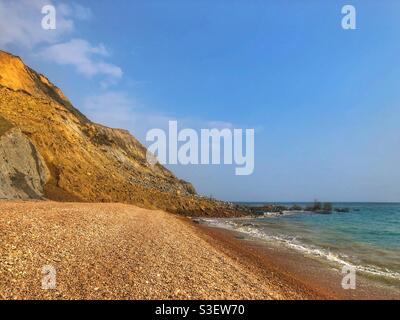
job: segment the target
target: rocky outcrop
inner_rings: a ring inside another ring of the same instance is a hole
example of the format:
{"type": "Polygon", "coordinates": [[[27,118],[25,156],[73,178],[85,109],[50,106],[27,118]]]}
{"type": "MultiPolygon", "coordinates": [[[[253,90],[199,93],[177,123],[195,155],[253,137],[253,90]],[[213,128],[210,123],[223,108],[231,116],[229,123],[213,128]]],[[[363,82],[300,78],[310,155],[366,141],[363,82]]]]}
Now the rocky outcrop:
{"type": "MultiPolygon", "coordinates": [[[[44,161],[30,140],[17,128],[13,127],[9,127],[9,129],[0,133],[0,199],[42,199],[44,196],[44,187],[49,177],[49,173],[44,161]]],[[[6,121],[0,117],[0,123],[3,123],[4,129],[6,121]]]]}

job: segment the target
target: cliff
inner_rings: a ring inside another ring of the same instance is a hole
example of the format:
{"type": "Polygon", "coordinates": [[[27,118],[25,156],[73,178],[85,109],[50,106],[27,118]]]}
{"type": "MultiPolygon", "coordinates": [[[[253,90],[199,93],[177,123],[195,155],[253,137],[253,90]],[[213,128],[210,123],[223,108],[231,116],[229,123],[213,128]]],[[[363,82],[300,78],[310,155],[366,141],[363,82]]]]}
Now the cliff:
{"type": "Polygon", "coordinates": [[[5,169],[1,177],[4,181],[0,187],[0,197],[7,192],[8,198],[14,193],[14,198],[31,198],[32,193],[10,188],[13,174],[18,171],[20,179],[36,182],[29,185],[38,199],[42,197],[58,201],[112,202],[130,203],[147,208],[162,209],[181,214],[198,216],[207,215],[234,215],[239,214],[236,207],[222,202],[213,201],[197,196],[195,189],[190,183],[180,180],[171,172],[161,165],[151,166],[146,160],[146,148],[126,130],[109,128],[92,122],[73,106],[66,96],[43,75],[39,74],[24,64],[20,58],[0,50],[0,117],[0,137],[3,130],[6,136],[1,139],[0,147],[3,151],[0,161],[0,166],[4,169],[8,163],[7,175],[5,169]],[[15,152],[19,152],[20,158],[8,158],[4,156],[13,144],[14,140],[15,152]],[[29,170],[36,165],[42,169],[29,170]]]}

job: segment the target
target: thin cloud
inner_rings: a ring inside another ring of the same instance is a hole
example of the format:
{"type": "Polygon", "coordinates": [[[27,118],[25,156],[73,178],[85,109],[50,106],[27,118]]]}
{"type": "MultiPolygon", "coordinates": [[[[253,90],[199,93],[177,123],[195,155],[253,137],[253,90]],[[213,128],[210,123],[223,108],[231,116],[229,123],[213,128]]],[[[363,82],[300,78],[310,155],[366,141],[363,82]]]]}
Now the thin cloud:
{"type": "Polygon", "coordinates": [[[110,127],[127,129],[133,133],[138,138],[144,142],[147,131],[153,128],[160,128],[167,129],[168,125],[168,120],[171,120],[171,118],[156,111],[152,111],[147,108],[143,108],[137,100],[127,93],[122,91],[114,91],[110,90],[97,95],[93,95],[85,97],[81,106],[81,111],[85,113],[92,121],[106,125],[110,127]]]}
{"type": "Polygon", "coordinates": [[[145,142],[146,133],[151,129],[158,128],[168,132],[168,127],[169,121],[177,121],[179,130],[186,128],[192,128],[200,133],[200,129],[231,129],[239,127],[231,123],[220,121],[208,121],[190,117],[178,117],[173,115],[169,115],[156,110],[141,106],[139,102],[128,93],[121,91],[114,91],[110,90],[97,95],[87,96],[82,102],[81,109],[91,120],[111,127],[127,129],[143,142],[145,142]]]}
{"type": "Polygon", "coordinates": [[[101,83],[101,87],[106,87],[116,84],[121,77],[123,73],[121,68],[105,60],[111,55],[103,44],[93,45],[87,40],[75,38],[77,39],[64,40],[68,37],[75,31],[75,20],[90,20],[93,16],[91,9],[83,6],[74,2],[56,2],[49,0],[0,0],[0,48],[5,49],[11,48],[30,49],[33,53],[32,55],[60,65],[68,65],[74,67],[77,72],[88,77],[92,77],[98,75],[104,76],[101,83]],[[43,30],[41,23],[43,18],[42,9],[46,5],[54,5],[56,8],[56,30],[43,30]]]}
{"type": "Polygon", "coordinates": [[[46,0],[0,0],[0,46],[6,49],[9,45],[14,46],[31,49],[37,45],[42,44],[46,44],[58,42],[62,37],[71,33],[75,29],[74,18],[79,20],[88,19],[91,15],[90,9],[84,7],[73,3],[67,4],[61,3],[56,6],[52,1],[46,0]],[[57,26],[56,30],[43,30],[41,23],[43,18],[42,9],[46,5],[54,5],[57,11],[57,26]]]}
{"type": "Polygon", "coordinates": [[[113,127],[120,127],[120,128],[128,126],[134,119],[134,112],[136,108],[136,102],[124,93],[115,91],[111,91],[96,95],[92,95],[87,97],[83,100],[82,109],[92,120],[113,127]]]}
{"type": "Polygon", "coordinates": [[[105,62],[103,58],[108,57],[109,53],[103,44],[100,44],[96,46],[91,45],[89,42],[83,39],[73,39],[64,43],[52,45],[40,51],[39,56],[47,61],[51,61],[60,65],[69,65],[75,67],[78,72],[86,76],[90,77],[98,75],[104,75],[114,79],[118,79],[121,78],[123,73],[121,68],[115,65],[105,62]]]}
{"type": "Polygon", "coordinates": [[[93,16],[92,10],[90,8],[86,7],[83,6],[74,2],[66,4],[64,2],[57,6],[57,11],[58,13],[62,13],[63,15],[72,17],[77,20],[88,21],[86,20],[91,20],[93,16]]]}

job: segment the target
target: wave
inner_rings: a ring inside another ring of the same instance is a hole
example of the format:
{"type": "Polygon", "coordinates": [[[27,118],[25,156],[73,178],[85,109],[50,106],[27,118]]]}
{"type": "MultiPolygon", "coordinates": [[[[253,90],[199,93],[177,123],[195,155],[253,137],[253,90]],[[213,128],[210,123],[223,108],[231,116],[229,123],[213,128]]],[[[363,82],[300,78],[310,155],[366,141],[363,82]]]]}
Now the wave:
{"type": "Polygon", "coordinates": [[[284,245],[286,247],[306,254],[310,256],[324,259],[334,263],[342,267],[345,266],[352,268],[360,272],[374,276],[383,277],[391,279],[400,280],[400,273],[396,272],[392,270],[371,265],[358,265],[351,262],[349,257],[343,254],[334,253],[322,248],[316,247],[302,243],[294,237],[283,235],[270,235],[259,229],[256,223],[235,221],[234,219],[229,220],[211,219],[203,219],[205,223],[213,226],[238,232],[245,234],[253,238],[276,244],[284,245]]]}

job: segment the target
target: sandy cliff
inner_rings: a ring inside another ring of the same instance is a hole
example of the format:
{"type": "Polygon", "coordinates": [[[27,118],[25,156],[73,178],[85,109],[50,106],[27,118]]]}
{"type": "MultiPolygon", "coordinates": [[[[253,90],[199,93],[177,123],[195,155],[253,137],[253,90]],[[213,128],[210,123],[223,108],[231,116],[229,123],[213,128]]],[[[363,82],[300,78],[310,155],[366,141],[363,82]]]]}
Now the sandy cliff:
{"type": "MultiPolygon", "coordinates": [[[[44,167],[48,172],[42,194],[48,199],[60,201],[117,202],[136,204],[143,207],[162,209],[181,214],[202,215],[216,214],[221,215],[237,214],[236,208],[221,202],[217,202],[198,197],[192,185],[175,177],[172,173],[161,165],[151,166],[146,160],[146,148],[126,130],[112,129],[92,122],[73,106],[60,89],[55,86],[44,76],[37,73],[24,64],[20,58],[0,50],[0,114],[4,120],[21,131],[20,139],[25,136],[27,144],[31,143],[44,167]]],[[[18,198],[19,190],[14,196],[18,198]]],[[[35,179],[41,175],[37,173],[35,179]]]]}

